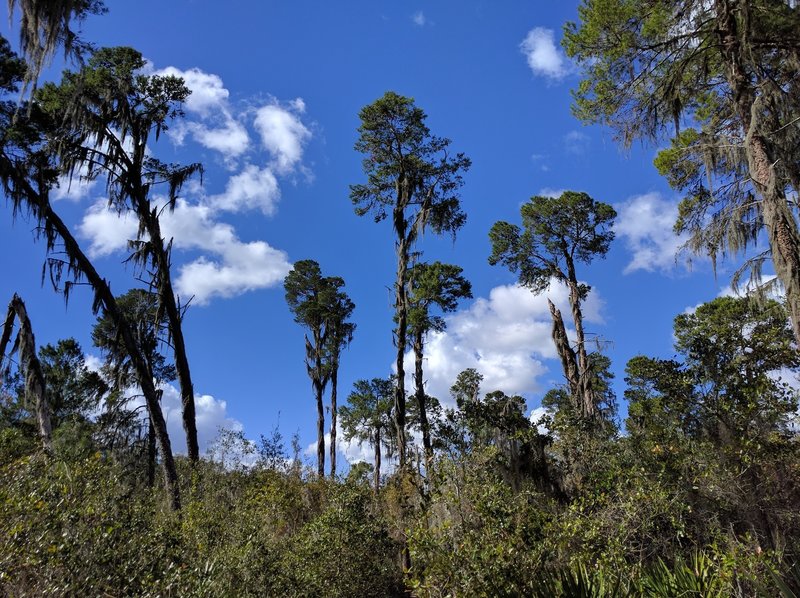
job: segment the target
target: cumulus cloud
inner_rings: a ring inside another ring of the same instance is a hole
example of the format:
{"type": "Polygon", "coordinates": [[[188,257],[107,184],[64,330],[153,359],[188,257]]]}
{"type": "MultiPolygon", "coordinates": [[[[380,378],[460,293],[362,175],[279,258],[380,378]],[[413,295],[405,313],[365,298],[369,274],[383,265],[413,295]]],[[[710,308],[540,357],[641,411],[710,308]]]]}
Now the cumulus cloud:
{"type": "Polygon", "coordinates": [[[249,143],[249,136],[245,127],[229,115],[223,115],[223,119],[220,125],[214,126],[193,122],[186,123],[183,130],[192,134],[193,138],[201,145],[224,154],[227,159],[238,157],[248,149],[249,143]]]}
{"type": "Polygon", "coordinates": [[[277,101],[263,106],[257,109],[254,124],[260,136],[262,144],[270,153],[273,158],[273,165],[278,172],[285,173],[295,168],[302,158],[304,146],[311,136],[310,130],[304,125],[300,119],[305,110],[305,103],[299,98],[285,106],[281,105],[277,101]]]}
{"type": "Polygon", "coordinates": [[[246,127],[234,116],[229,101],[229,92],[224,86],[222,79],[218,75],[206,73],[196,68],[181,70],[171,66],[155,72],[156,75],[181,77],[191,92],[184,105],[190,118],[176,122],[168,132],[176,143],[183,144],[187,135],[204,147],[223,153],[226,160],[238,157],[249,149],[249,137],[246,127]],[[199,119],[194,121],[191,117],[199,119]]]}
{"type": "Polygon", "coordinates": [[[81,236],[90,240],[89,253],[90,257],[102,257],[125,248],[129,239],[135,238],[138,228],[138,223],[134,215],[129,212],[118,213],[117,211],[110,209],[106,200],[99,200],[88,209],[79,225],[78,230],[81,236]]]}
{"type": "Polygon", "coordinates": [[[677,204],[664,199],[657,193],[650,193],[634,197],[625,202],[615,206],[618,216],[614,229],[617,235],[632,254],[632,258],[624,270],[625,275],[638,270],[653,271],[657,270],[668,271],[675,267],[677,253],[686,240],[686,236],[679,236],[674,233],[673,228],[678,212],[677,204]]]}
{"type": "MultiPolygon", "coordinates": [[[[548,297],[556,304],[568,320],[568,291],[563,285],[553,284],[546,294],[534,295],[529,289],[516,285],[499,286],[491,290],[488,298],[479,298],[469,307],[446,318],[447,331],[429,335],[426,345],[425,358],[426,392],[447,404],[450,400],[449,389],[460,372],[467,368],[474,368],[484,376],[482,386],[483,392],[501,390],[509,394],[529,395],[542,389],[538,381],[548,370],[541,359],[556,359],[557,355],[551,339],[551,318],[547,301],[548,297]]],[[[584,316],[587,322],[602,323],[601,310],[603,304],[595,292],[591,292],[584,305],[584,316]]],[[[410,352],[406,357],[406,372],[413,372],[413,356],[410,352]]],[[[409,376],[406,387],[413,388],[413,382],[409,376]]]]}
{"type": "MultiPolygon", "coordinates": [[[[174,212],[164,211],[161,217],[161,228],[165,239],[173,238],[173,249],[195,253],[176,268],[175,289],[183,296],[194,296],[196,304],[205,304],[215,297],[231,297],[247,291],[279,284],[291,267],[286,254],[262,240],[242,241],[231,224],[219,221],[223,212],[236,213],[257,210],[267,217],[275,215],[281,195],[278,176],[302,170],[303,149],[313,134],[302,120],[306,104],[299,98],[283,104],[274,98],[253,108],[251,103],[240,110],[231,103],[229,93],[220,77],[194,68],[183,71],[171,66],[156,72],[150,65],[147,72],[157,75],[182,77],[191,92],[185,103],[187,117],[174,124],[169,133],[176,142],[182,144],[188,139],[221,154],[223,162],[232,171],[222,192],[207,194],[196,184],[188,184],[183,191],[194,197],[191,203],[182,199],[178,201],[174,212]],[[250,131],[254,132],[261,145],[250,144],[250,131]]],[[[88,208],[79,227],[79,233],[90,241],[90,254],[96,258],[126,249],[128,240],[136,238],[138,227],[136,219],[126,211],[120,214],[108,208],[103,200],[88,208]]],[[[155,197],[152,201],[163,205],[163,199],[155,197]]],[[[85,188],[73,193],[85,195],[85,188]]]]}
{"type": "Polygon", "coordinates": [[[58,178],[57,185],[51,194],[51,198],[55,201],[66,200],[76,202],[88,196],[96,186],[97,180],[89,180],[85,178],[86,173],[86,169],[81,169],[74,177],[62,176],[58,178]]]}
{"type": "Polygon", "coordinates": [[[206,304],[214,297],[228,298],[252,290],[274,286],[280,283],[292,267],[285,252],[273,248],[263,240],[247,243],[237,242],[225,247],[216,260],[202,257],[181,267],[176,282],[176,288],[182,296],[193,296],[196,303],[206,304]]]}
{"type": "Polygon", "coordinates": [[[526,37],[520,44],[520,50],[526,57],[528,65],[536,76],[541,76],[554,81],[558,81],[564,78],[570,71],[569,65],[565,55],[556,45],[553,30],[540,27],[536,27],[529,31],[526,37]]]}
{"type": "MultiPolygon", "coordinates": [[[[280,283],[291,268],[287,255],[263,241],[244,242],[239,238],[231,225],[216,220],[214,211],[210,206],[190,204],[180,198],[173,212],[164,211],[161,219],[162,233],[166,239],[173,239],[173,248],[181,250],[200,250],[206,254],[179,267],[175,284],[177,292],[185,297],[193,297],[196,304],[205,304],[215,297],[231,297],[247,291],[274,286],[280,283]]],[[[137,231],[136,219],[127,212],[121,216],[107,208],[106,202],[101,201],[92,206],[85,216],[79,228],[81,234],[90,239],[90,253],[96,256],[109,254],[126,248],[128,239],[134,238],[137,231]]]]}
{"type": "Polygon", "coordinates": [[[270,216],[275,213],[280,195],[280,191],[276,177],[270,169],[247,164],[241,172],[231,177],[228,181],[225,190],[222,194],[211,196],[208,201],[211,206],[225,211],[236,212],[254,209],[259,209],[265,216],[270,216]]]}
{"type": "Polygon", "coordinates": [[[172,76],[182,78],[186,86],[191,92],[185,103],[186,110],[207,116],[213,112],[224,107],[230,94],[223,84],[222,80],[218,75],[206,73],[197,68],[182,70],[170,66],[153,73],[162,76],[172,76]]]}
{"type": "Polygon", "coordinates": [[[549,429],[546,424],[547,420],[546,419],[551,413],[544,407],[541,406],[533,409],[529,417],[531,423],[537,426],[538,432],[541,434],[549,434],[549,429]]]}
{"type": "MultiPolygon", "coordinates": [[[[238,431],[243,429],[243,423],[227,415],[227,403],[210,395],[195,394],[196,419],[198,439],[201,454],[204,454],[217,435],[220,428],[238,431]]],[[[172,385],[165,385],[161,387],[163,391],[162,406],[174,452],[180,454],[186,454],[186,441],[182,423],[182,412],[180,391],[172,385]]]]}
{"type": "MultiPolygon", "coordinates": [[[[360,444],[355,440],[345,441],[341,428],[337,426],[337,455],[343,456],[348,464],[352,464],[364,462],[374,465],[375,459],[375,452],[372,446],[366,441],[360,444]]],[[[388,457],[383,447],[381,457],[381,473],[386,474],[391,473],[394,469],[396,465],[396,459],[388,457]]],[[[317,440],[309,444],[304,451],[304,456],[313,459],[316,464],[317,451],[317,440]]],[[[330,452],[330,448],[331,440],[330,433],[325,433],[324,438],[326,461],[326,468],[330,468],[327,462],[330,452]]]]}
{"type": "MultiPolygon", "coordinates": [[[[216,437],[220,428],[238,431],[243,430],[243,423],[229,416],[227,412],[227,403],[210,395],[195,394],[196,421],[200,453],[205,454],[208,448],[216,437]]],[[[165,384],[159,387],[163,391],[161,405],[172,447],[174,454],[187,454],[186,440],[182,420],[182,406],[180,392],[176,387],[170,384],[165,384]]],[[[130,387],[124,393],[130,398],[129,409],[137,409],[145,417],[145,402],[138,387],[130,387]]],[[[93,358],[99,363],[99,358],[93,358]]]]}
{"type": "Polygon", "coordinates": [[[160,75],[170,75],[183,78],[191,93],[184,104],[189,117],[174,124],[168,132],[176,143],[183,144],[187,136],[205,147],[221,153],[224,161],[231,167],[235,166],[236,160],[252,150],[248,126],[253,127],[263,146],[271,155],[273,168],[280,174],[286,174],[296,168],[302,159],[303,147],[311,137],[311,132],[301,119],[305,109],[305,102],[300,97],[285,104],[271,98],[267,103],[253,109],[249,106],[238,111],[231,102],[229,93],[220,77],[197,69],[181,70],[171,66],[154,73],[160,75]]]}
{"type": "Polygon", "coordinates": [[[424,11],[419,10],[413,14],[411,18],[415,25],[422,27],[426,26],[427,20],[423,12],[424,11]]]}

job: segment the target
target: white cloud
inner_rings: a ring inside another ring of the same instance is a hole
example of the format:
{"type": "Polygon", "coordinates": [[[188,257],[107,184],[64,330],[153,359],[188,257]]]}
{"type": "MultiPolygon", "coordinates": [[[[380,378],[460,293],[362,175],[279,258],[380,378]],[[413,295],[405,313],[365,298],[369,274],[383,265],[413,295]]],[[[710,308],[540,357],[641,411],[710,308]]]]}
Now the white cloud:
{"type": "MultiPolygon", "coordinates": [[[[369,443],[365,441],[360,444],[356,440],[346,441],[342,432],[341,428],[337,425],[337,455],[343,456],[349,465],[361,462],[365,462],[374,465],[375,459],[375,452],[373,448],[369,443]]],[[[387,456],[386,451],[384,446],[381,455],[381,474],[387,474],[393,471],[396,465],[396,459],[387,456]]],[[[316,440],[309,444],[304,451],[304,455],[312,459],[316,468],[317,448],[316,440]]],[[[326,462],[326,472],[330,467],[329,459],[331,438],[329,432],[324,434],[324,439],[326,462]]],[[[393,433],[391,430],[386,433],[393,433]]]]}
{"type": "Polygon", "coordinates": [[[537,426],[538,433],[545,435],[549,433],[549,429],[544,418],[552,414],[549,410],[541,406],[533,409],[529,417],[530,422],[537,426]]]}
{"type": "Polygon", "coordinates": [[[237,157],[243,154],[249,148],[249,137],[245,127],[227,114],[221,127],[211,127],[195,122],[186,123],[186,130],[190,132],[198,143],[208,148],[224,154],[226,158],[237,157]]]}
{"type": "Polygon", "coordinates": [[[567,191],[566,189],[558,189],[546,187],[539,190],[538,195],[543,197],[556,198],[560,197],[563,193],[567,191]]]}
{"type": "MultiPolygon", "coordinates": [[[[196,304],[205,304],[215,297],[230,297],[252,290],[271,287],[280,283],[291,268],[287,255],[262,241],[242,242],[231,225],[217,221],[214,212],[209,206],[193,205],[179,199],[173,212],[164,211],[161,218],[162,232],[166,240],[172,238],[174,248],[181,250],[200,250],[207,254],[179,267],[175,285],[177,292],[186,298],[193,296],[196,304]]],[[[79,229],[82,235],[90,239],[90,253],[96,257],[126,249],[128,240],[136,237],[137,223],[131,214],[125,212],[122,217],[107,209],[106,202],[102,201],[92,206],[84,217],[79,229]]]]}
{"type": "Polygon", "coordinates": [[[411,18],[415,25],[421,27],[426,26],[427,20],[423,12],[421,10],[414,13],[411,18]]]}
{"type": "Polygon", "coordinates": [[[76,202],[88,196],[97,184],[97,180],[88,180],[85,178],[85,169],[83,169],[73,177],[65,176],[59,176],[57,187],[53,189],[51,196],[54,201],[66,200],[76,202]]]}
{"type": "Polygon", "coordinates": [[[286,173],[292,170],[300,163],[303,153],[303,147],[311,136],[311,131],[300,121],[300,116],[305,110],[305,103],[299,97],[285,107],[280,105],[277,101],[263,106],[257,110],[254,124],[260,135],[263,146],[272,154],[274,167],[280,173],[286,173]]]}
{"type": "Polygon", "coordinates": [[[625,274],[640,270],[653,271],[657,270],[668,271],[675,267],[677,253],[686,240],[686,236],[679,236],[674,233],[673,228],[678,212],[677,204],[664,199],[657,193],[650,193],[634,197],[623,203],[615,206],[618,216],[614,229],[618,237],[622,239],[632,255],[631,261],[624,269],[625,274]]]}
{"type": "Polygon", "coordinates": [[[130,212],[118,213],[114,210],[110,209],[106,200],[100,200],[88,208],[78,228],[80,236],[90,239],[89,253],[90,257],[103,257],[126,247],[129,239],[135,238],[138,228],[138,223],[134,215],[130,212]]]}
{"type": "MultiPolygon", "coordinates": [[[[237,112],[231,104],[230,95],[219,76],[196,69],[181,70],[171,66],[156,72],[149,65],[147,73],[181,77],[192,92],[185,102],[187,117],[173,125],[169,133],[178,144],[189,138],[205,147],[221,153],[223,162],[230,170],[234,170],[221,193],[207,195],[194,180],[186,185],[183,192],[197,197],[193,204],[181,199],[173,212],[164,211],[160,219],[164,239],[174,238],[173,249],[194,252],[183,264],[177,265],[175,287],[183,297],[194,296],[196,303],[203,304],[215,297],[231,297],[247,291],[278,285],[291,267],[286,254],[262,240],[241,241],[232,225],[219,221],[220,213],[258,210],[267,217],[275,214],[281,195],[277,175],[287,175],[299,169],[309,175],[301,165],[305,145],[313,134],[300,118],[305,113],[305,102],[300,98],[284,103],[273,99],[257,108],[248,107],[237,112]],[[250,143],[249,126],[256,132],[265,151],[255,155],[259,148],[250,143]]],[[[90,240],[90,255],[97,257],[126,249],[129,240],[137,237],[138,223],[130,213],[117,214],[100,201],[88,208],[79,227],[80,235],[90,240]]],[[[164,202],[163,198],[154,197],[153,203],[164,202]]]]}
{"type": "Polygon", "coordinates": [[[214,74],[206,73],[195,67],[185,71],[169,66],[153,74],[163,76],[172,76],[182,78],[191,92],[185,103],[186,109],[202,116],[208,116],[214,112],[223,109],[227,103],[229,92],[224,86],[221,78],[214,74]]]}
{"type": "Polygon", "coordinates": [[[572,154],[579,155],[585,153],[588,147],[590,140],[588,136],[582,132],[573,130],[569,132],[563,137],[564,147],[567,152],[572,154]]]}
{"type": "Polygon", "coordinates": [[[528,64],[535,75],[557,81],[563,79],[570,71],[569,65],[565,56],[555,43],[553,30],[537,27],[529,31],[525,39],[520,43],[520,50],[526,56],[528,64]]]}
{"type": "MultiPolygon", "coordinates": [[[[482,387],[483,393],[501,390],[509,394],[529,395],[541,390],[538,379],[549,370],[540,360],[558,358],[551,337],[552,322],[547,301],[548,297],[561,309],[566,324],[569,320],[568,292],[562,285],[553,285],[546,294],[534,295],[529,289],[516,285],[507,285],[493,288],[487,298],[479,298],[468,308],[446,318],[448,327],[446,332],[428,335],[425,352],[425,364],[426,392],[446,403],[450,402],[450,388],[459,373],[467,368],[474,368],[484,376],[482,387]]],[[[587,322],[600,323],[602,303],[595,292],[591,292],[584,305],[584,317],[587,322]]],[[[413,355],[406,354],[407,387],[412,390],[413,355]]]]}
{"type": "Polygon", "coordinates": [[[246,128],[233,114],[229,102],[229,91],[224,87],[222,79],[217,75],[206,73],[196,68],[183,71],[171,66],[154,73],[158,75],[168,75],[182,78],[191,92],[185,103],[186,111],[201,120],[180,120],[167,132],[178,145],[183,143],[187,134],[204,147],[220,152],[224,155],[224,159],[228,161],[241,155],[249,149],[249,136],[246,128]]]}
{"type": "Polygon", "coordinates": [[[166,238],[173,237],[175,246],[180,249],[199,249],[215,257],[203,256],[179,268],[179,274],[175,282],[176,290],[184,297],[194,296],[194,301],[199,304],[205,304],[215,297],[231,297],[249,291],[274,286],[280,283],[291,268],[287,255],[282,251],[273,248],[264,241],[242,242],[232,226],[215,220],[213,211],[207,206],[190,205],[183,200],[179,200],[173,213],[165,212],[163,218],[163,229],[166,238]]]}
{"type": "Polygon", "coordinates": [[[273,248],[262,240],[248,243],[237,242],[227,247],[220,255],[221,259],[213,260],[203,257],[181,267],[176,283],[176,289],[183,297],[194,296],[195,303],[206,304],[214,297],[229,298],[249,291],[278,285],[290,271],[291,265],[285,252],[273,248]]]}
{"type": "MultiPolygon", "coordinates": [[[[243,424],[227,414],[227,401],[217,399],[210,395],[195,394],[196,424],[200,454],[205,454],[208,448],[217,436],[219,428],[223,428],[238,431],[243,430],[243,424]]],[[[175,454],[186,454],[187,450],[185,432],[183,428],[181,395],[179,389],[169,383],[159,387],[163,392],[161,405],[171,443],[172,449],[175,454]]],[[[133,387],[126,390],[125,395],[132,397],[128,408],[134,409],[140,407],[139,413],[146,418],[145,402],[138,387],[133,387]]]]}
{"type": "Polygon", "coordinates": [[[210,197],[208,201],[213,208],[234,212],[252,209],[259,209],[265,216],[270,216],[275,213],[278,200],[280,199],[280,191],[276,177],[269,168],[261,168],[248,164],[242,171],[229,179],[224,193],[210,197]]]}
{"type": "MultiPolygon", "coordinates": [[[[203,395],[195,394],[196,420],[198,439],[201,454],[205,454],[206,450],[216,437],[220,428],[235,430],[243,430],[242,422],[228,416],[226,401],[217,399],[210,395],[203,395]]],[[[179,390],[171,385],[163,385],[162,406],[174,452],[181,454],[186,454],[186,444],[185,433],[183,429],[181,400],[179,390]]]]}

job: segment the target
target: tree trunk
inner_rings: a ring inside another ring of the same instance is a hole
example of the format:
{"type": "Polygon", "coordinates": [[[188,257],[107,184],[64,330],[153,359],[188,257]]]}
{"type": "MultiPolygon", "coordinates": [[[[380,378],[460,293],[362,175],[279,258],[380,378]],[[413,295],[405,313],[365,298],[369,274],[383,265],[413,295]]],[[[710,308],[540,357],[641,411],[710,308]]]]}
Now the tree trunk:
{"type": "Polygon", "coordinates": [[[374,447],[375,455],[374,462],[373,483],[375,496],[377,496],[379,491],[380,483],[381,455],[381,435],[380,428],[375,429],[374,447]]]}
{"type": "Polygon", "coordinates": [[[156,439],[152,419],[148,417],[147,448],[147,484],[151,489],[154,485],[155,481],[156,451],[156,439]]]}
{"type": "Polygon", "coordinates": [[[334,356],[333,360],[330,378],[331,384],[331,414],[330,437],[330,475],[331,479],[335,479],[336,475],[336,447],[337,433],[336,429],[337,423],[337,407],[338,398],[337,394],[338,378],[338,358],[334,356]]]}
{"type": "Polygon", "coordinates": [[[318,474],[319,478],[324,478],[325,460],[324,417],[324,393],[327,379],[323,364],[322,348],[325,343],[320,328],[312,329],[313,343],[305,335],[306,362],[307,371],[311,380],[317,407],[317,446],[318,474]]]}
{"type": "Polygon", "coordinates": [[[796,342],[800,347],[800,237],[795,219],[786,203],[785,197],[769,197],[764,196],[762,211],[772,253],[772,260],[775,271],[785,290],[787,305],[796,342]]]}
{"type": "Polygon", "coordinates": [[[788,309],[796,342],[800,345],[800,232],[795,218],[787,202],[785,192],[778,179],[775,168],[776,156],[769,138],[764,134],[768,129],[761,120],[758,110],[757,81],[752,81],[743,65],[743,36],[749,35],[748,31],[741,31],[735,13],[738,7],[732,7],[730,1],[716,0],[715,8],[720,44],[727,68],[726,77],[745,136],[745,150],[747,157],[749,174],[756,192],[761,198],[761,212],[768,237],[774,269],[785,290],[788,309]]]}
{"type": "Polygon", "coordinates": [[[408,248],[404,238],[397,242],[397,274],[395,286],[395,304],[397,324],[395,341],[397,350],[396,361],[397,377],[394,404],[394,420],[397,437],[397,446],[400,470],[404,469],[406,464],[406,417],[404,356],[407,343],[407,282],[408,248]]]}
{"type": "Polygon", "coordinates": [[[82,276],[89,282],[95,292],[94,305],[101,306],[115,324],[136,371],[149,413],[154,425],[156,437],[162,457],[162,468],[166,490],[171,508],[177,511],[181,505],[177,474],[166,425],[153,381],[148,375],[148,367],[134,336],[130,326],[119,308],[106,280],[101,277],[89,259],[82,251],[66,225],[52,209],[47,196],[36,191],[28,181],[27,172],[17,169],[4,155],[0,161],[0,176],[5,182],[12,195],[25,201],[35,217],[62,240],[64,253],[68,256],[82,276]]]}
{"type": "Polygon", "coordinates": [[[552,337],[558,354],[561,360],[564,373],[569,388],[570,394],[573,399],[576,409],[581,410],[581,400],[579,372],[575,353],[570,345],[561,313],[552,302],[549,298],[548,301],[549,308],[553,322],[552,337]]]}
{"type": "Polygon", "coordinates": [[[588,419],[594,418],[597,410],[592,385],[590,366],[586,349],[586,344],[582,318],[581,304],[582,300],[573,260],[570,254],[565,254],[568,273],[569,301],[576,332],[578,381],[578,396],[581,402],[581,413],[588,419]]]}
{"type": "Polygon", "coordinates": [[[154,259],[156,263],[159,298],[167,318],[171,340],[174,352],[176,371],[181,391],[182,417],[187,444],[187,453],[190,461],[195,464],[199,458],[199,447],[196,423],[196,413],[193,386],[182,328],[182,317],[177,304],[171,281],[169,248],[165,246],[161,231],[156,208],[150,209],[147,199],[141,199],[139,209],[139,216],[145,223],[147,231],[154,248],[154,259]]]}
{"type": "Polygon", "coordinates": [[[796,220],[790,209],[784,192],[777,184],[773,163],[768,148],[766,140],[760,136],[749,134],[746,147],[750,172],[754,186],[762,199],[762,216],[767,233],[775,272],[785,289],[786,301],[796,342],[800,345],[800,236],[796,220]]]}
{"type": "Polygon", "coordinates": [[[319,384],[315,382],[314,386],[315,388],[317,407],[317,431],[318,437],[317,446],[318,468],[318,476],[322,479],[325,475],[325,451],[324,428],[325,423],[324,416],[324,404],[323,400],[324,388],[319,384]]]}
{"type": "Polygon", "coordinates": [[[0,363],[4,357],[7,344],[10,339],[15,314],[20,326],[19,339],[20,366],[25,370],[25,382],[24,389],[26,401],[34,406],[40,438],[45,452],[50,454],[52,447],[52,427],[50,407],[46,394],[46,386],[40,362],[37,355],[34,335],[24,302],[18,295],[14,294],[9,305],[8,314],[0,341],[0,363]]]}
{"type": "Polygon", "coordinates": [[[415,394],[418,407],[426,466],[426,472],[430,472],[433,456],[433,452],[430,431],[430,427],[427,415],[427,399],[424,388],[423,357],[424,345],[423,332],[420,330],[414,332],[414,339],[413,346],[415,357],[415,394]]]}

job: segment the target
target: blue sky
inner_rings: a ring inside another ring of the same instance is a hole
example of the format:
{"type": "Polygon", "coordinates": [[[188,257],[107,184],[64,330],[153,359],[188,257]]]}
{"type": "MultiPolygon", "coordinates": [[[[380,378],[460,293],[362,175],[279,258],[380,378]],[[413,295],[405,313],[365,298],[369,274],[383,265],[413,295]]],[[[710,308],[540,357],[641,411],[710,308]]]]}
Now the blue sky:
{"type": "MultiPolygon", "coordinates": [[[[201,444],[212,438],[217,425],[241,426],[251,439],[278,424],[286,437],[298,430],[304,447],[314,441],[315,407],[303,360],[303,330],[293,322],[285,303],[281,280],[294,260],[317,259],[326,275],[342,276],[355,305],[356,335],[341,364],[340,397],[345,398],[355,379],[389,375],[393,363],[391,289],[395,264],[391,225],[353,214],[347,186],[363,181],[360,155],[354,151],[360,109],[390,90],[415,98],[434,134],[451,138],[453,150],[465,152],[473,161],[461,194],[468,221],[455,241],[428,236],[420,243],[426,259],[459,264],[472,284],[475,298],[450,317],[447,333],[430,339],[426,375],[431,393],[447,400],[446,390],[463,367],[477,367],[486,377],[485,389],[524,394],[532,410],[546,391],[563,380],[551,343],[546,299],[515,287],[513,274],[488,264],[488,230],[496,220],[519,221],[519,206],[533,195],[578,189],[618,208],[617,237],[607,259],[582,268],[578,275],[594,288],[586,307],[589,332],[599,335],[612,361],[621,399],[625,363],[633,355],[672,356],[672,318],[687,308],[716,297],[728,283],[730,265],[722,263],[716,279],[707,260],[697,258],[690,269],[674,254],[681,241],[671,233],[678,197],[651,166],[656,147],[619,148],[608,129],[584,126],[572,117],[570,90],[579,78],[559,47],[563,22],[576,18],[577,2],[420,1],[276,2],[237,1],[224,4],[188,0],[109,2],[109,14],[85,21],[82,37],[99,45],[131,45],[144,54],[153,72],[183,75],[193,92],[186,106],[186,116],[151,148],[164,161],[205,163],[204,184],[191,184],[165,230],[175,237],[174,274],[181,296],[196,296],[184,323],[200,415],[201,444]]],[[[0,225],[0,248],[17,259],[3,263],[0,301],[18,291],[26,302],[39,344],[74,335],[89,355],[99,355],[90,342],[91,315],[88,289],[75,291],[68,305],[40,280],[45,247],[32,239],[32,223],[12,220],[8,209],[0,225]]],[[[87,188],[74,184],[55,204],[118,293],[137,283],[122,264],[132,224],[105,211],[102,184],[87,188]]],[[[175,446],[184,445],[177,412],[169,412],[175,446]]],[[[564,304],[565,295],[555,288],[551,295],[564,304]]]]}

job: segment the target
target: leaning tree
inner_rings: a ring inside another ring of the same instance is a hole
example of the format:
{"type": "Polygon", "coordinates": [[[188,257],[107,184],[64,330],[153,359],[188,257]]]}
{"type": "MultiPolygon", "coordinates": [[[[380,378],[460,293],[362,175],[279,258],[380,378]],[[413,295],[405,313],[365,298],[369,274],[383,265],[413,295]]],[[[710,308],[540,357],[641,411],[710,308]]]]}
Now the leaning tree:
{"type": "MultiPolygon", "coordinates": [[[[161,384],[173,381],[176,377],[174,365],[168,362],[159,349],[163,341],[163,331],[167,326],[165,314],[159,308],[159,302],[156,294],[146,289],[134,288],[117,298],[117,303],[131,325],[135,338],[141,349],[150,377],[154,382],[161,396],[161,384]]],[[[118,394],[138,385],[138,376],[128,351],[120,336],[117,323],[106,314],[98,318],[92,330],[92,338],[94,345],[100,349],[104,357],[104,369],[111,382],[113,390],[118,394]]],[[[155,431],[152,420],[148,417],[147,438],[147,479],[149,487],[153,485],[156,461],[156,446],[155,431]]]]}
{"type": "Polygon", "coordinates": [[[6,318],[0,334],[0,373],[5,373],[11,364],[11,354],[18,353],[21,369],[24,373],[24,397],[27,404],[33,407],[42,444],[46,454],[52,450],[52,428],[51,409],[47,398],[45,381],[41,364],[38,358],[34,334],[25,304],[19,296],[15,293],[10,301],[6,318]],[[19,330],[8,356],[5,352],[11,339],[15,320],[18,320],[19,330]]]}
{"type": "Polygon", "coordinates": [[[182,115],[182,104],[191,92],[178,77],[140,74],[146,63],[139,52],[130,48],[104,48],[93,54],[86,66],[76,73],[66,72],[60,85],[46,84],[37,95],[37,100],[54,126],[48,136],[50,150],[57,155],[62,172],[72,176],[79,172],[88,180],[105,180],[110,205],[120,211],[131,211],[139,221],[138,238],[130,243],[134,251],[130,259],[139,268],[152,276],[151,284],[158,294],[160,309],[165,313],[181,394],[183,423],[189,459],[195,463],[199,458],[193,385],[182,324],[186,306],[174,292],[171,273],[172,240],[164,238],[159,217],[164,210],[174,210],[183,182],[203,169],[198,163],[183,166],[165,163],[150,155],[147,144],[156,140],[173,119],[182,115]],[[166,198],[154,197],[158,188],[165,189],[166,198]]]}
{"type": "Polygon", "coordinates": [[[8,97],[18,91],[26,67],[13,53],[5,39],[0,38],[0,90],[6,94],[0,102],[0,128],[4,133],[0,138],[0,182],[15,214],[26,213],[38,223],[37,232],[46,242],[51,283],[67,297],[74,285],[83,281],[90,285],[94,293],[92,308],[107,314],[118,324],[120,334],[134,364],[150,415],[155,427],[166,491],[173,509],[180,509],[180,495],[175,464],[165,420],[158,399],[158,393],[148,373],[146,362],[136,341],[129,322],[119,308],[107,280],[100,275],[60,216],[53,210],[49,197],[50,190],[56,185],[59,170],[54,162],[54,155],[45,142],[48,134],[52,132],[52,122],[42,112],[38,104],[32,104],[29,110],[19,111],[16,101],[8,97]]]}

